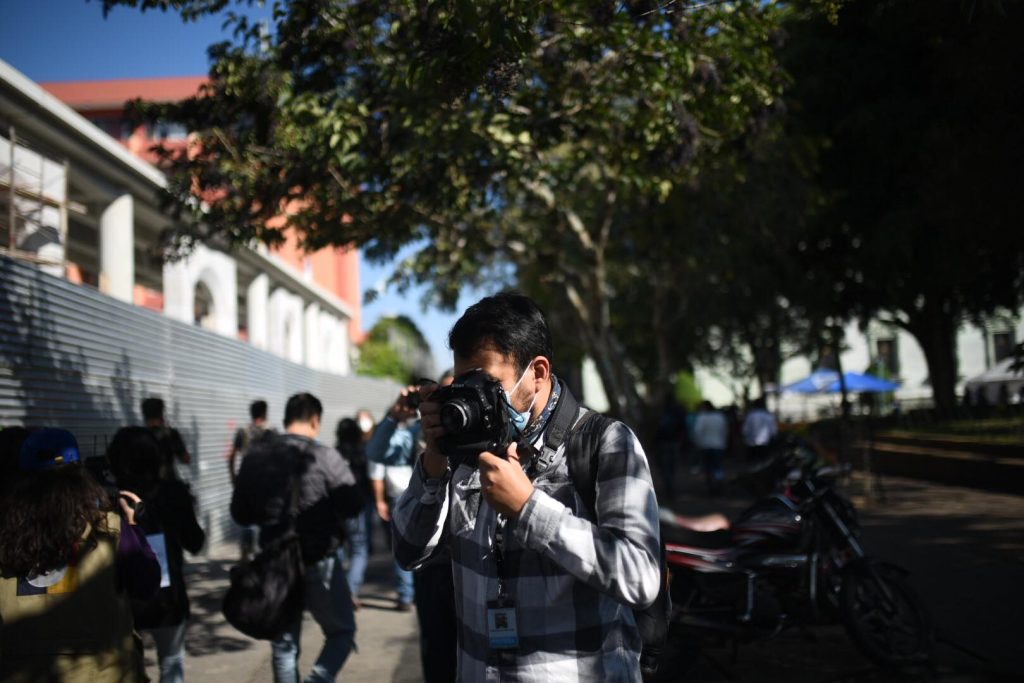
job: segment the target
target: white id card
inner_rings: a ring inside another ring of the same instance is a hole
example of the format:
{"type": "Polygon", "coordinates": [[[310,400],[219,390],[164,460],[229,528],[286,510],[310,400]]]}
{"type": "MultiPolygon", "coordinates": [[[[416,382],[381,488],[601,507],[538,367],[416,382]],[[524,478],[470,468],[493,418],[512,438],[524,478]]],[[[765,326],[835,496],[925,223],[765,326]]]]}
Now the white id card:
{"type": "Polygon", "coordinates": [[[165,536],[161,533],[148,535],[147,534],[146,538],[158,561],[161,571],[161,578],[160,587],[162,588],[170,586],[169,568],[165,536]]]}
{"type": "Polygon", "coordinates": [[[490,648],[495,649],[513,649],[518,647],[519,643],[514,603],[507,601],[489,601],[487,612],[487,623],[490,648]]]}

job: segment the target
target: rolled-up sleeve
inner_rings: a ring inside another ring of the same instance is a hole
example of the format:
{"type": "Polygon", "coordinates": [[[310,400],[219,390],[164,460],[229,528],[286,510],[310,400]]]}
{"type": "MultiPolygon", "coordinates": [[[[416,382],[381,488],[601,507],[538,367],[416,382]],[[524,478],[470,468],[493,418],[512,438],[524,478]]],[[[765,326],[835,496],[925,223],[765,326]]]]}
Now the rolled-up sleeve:
{"type": "Polygon", "coordinates": [[[630,429],[621,423],[614,423],[601,437],[596,481],[595,522],[574,514],[567,507],[542,491],[535,489],[512,527],[512,533],[523,546],[541,554],[583,582],[633,608],[644,608],[654,601],[660,589],[660,538],[657,503],[646,458],[641,445],[630,429]]]}
{"type": "Polygon", "coordinates": [[[431,557],[442,542],[444,527],[447,521],[449,471],[437,479],[428,479],[419,460],[415,464],[409,485],[396,502],[392,514],[393,549],[396,560],[402,567],[409,569],[415,568],[431,557]]]}

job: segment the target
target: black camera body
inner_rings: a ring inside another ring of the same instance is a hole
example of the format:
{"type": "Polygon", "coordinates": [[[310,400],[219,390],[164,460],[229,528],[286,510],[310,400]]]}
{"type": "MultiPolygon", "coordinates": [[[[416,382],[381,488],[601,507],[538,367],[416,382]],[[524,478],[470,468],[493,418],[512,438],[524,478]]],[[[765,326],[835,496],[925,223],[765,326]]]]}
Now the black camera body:
{"type": "Polygon", "coordinates": [[[440,419],[445,432],[438,440],[438,446],[443,454],[448,457],[453,469],[463,464],[476,468],[479,454],[485,451],[504,457],[508,446],[518,438],[509,418],[508,408],[501,383],[492,378],[481,369],[477,368],[455,377],[452,384],[435,390],[429,400],[441,404],[440,419]]]}

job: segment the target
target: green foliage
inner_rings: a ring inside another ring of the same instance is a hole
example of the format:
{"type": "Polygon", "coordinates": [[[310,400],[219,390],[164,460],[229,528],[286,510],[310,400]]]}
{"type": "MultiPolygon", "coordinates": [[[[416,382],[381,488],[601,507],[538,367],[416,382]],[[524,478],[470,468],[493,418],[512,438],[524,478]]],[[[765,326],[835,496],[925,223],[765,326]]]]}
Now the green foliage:
{"type": "Polygon", "coordinates": [[[369,339],[360,346],[359,358],[356,367],[356,373],[365,376],[391,378],[403,384],[409,381],[411,373],[411,367],[386,340],[369,339]]]}
{"type": "Polygon", "coordinates": [[[897,3],[853,0],[843,4],[834,25],[813,14],[790,25],[786,60],[793,79],[794,118],[805,134],[821,140],[815,181],[822,191],[822,206],[794,255],[809,284],[800,295],[809,306],[841,316],[882,317],[914,334],[927,357],[936,404],[947,412],[953,409],[956,374],[955,347],[957,326],[1005,307],[1015,311],[1024,301],[1024,233],[1019,198],[1022,189],[1019,161],[1024,155],[1024,73],[1018,68],[1020,31],[1024,26],[1024,6],[1020,3],[940,3],[912,0],[897,3]]]}
{"type": "Polygon", "coordinates": [[[369,331],[366,339],[360,348],[359,373],[374,376],[391,377],[404,384],[412,383],[422,376],[434,374],[430,346],[415,322],[405,315],[380,318],[369,331]]]}
{"type": "MultiPolygon", "coordinates": [[[[653,234],[642,212],[659,210],[679,188],[697,183],[706,168],[729,173],[731,150],[773,110],[785,82],[774,54],[782,11],[774,2],[727,3],[495,0],[452,2],[295,0],[274,3],[275,26],[269,41],[242,17],[227,15],[237,40],[212,47],[211,85],[200,96],[169,107],[136,104],[137,116],[180,120],[197,135],[191,154],[168,158],[171,206],[194,217],[169,235],[171,250],[218,237],[237,243],[280,241],[285,227],[295,230],[307,247],[356,243],[372,258],[389,259],[402,245],[422,241],[426,246],[395,271],[395,284],[430,283],[435,302],[452,306],[466,284],[492,289],[516,281],[532,290],[546,289],[598,365],[618,413],[637,411],[636,371],[622,364],[624,329],[611,303],[638,280],[664,278],[672,267],[661,262],[639,274],[628,257],[651,247],[667,256],[687,252],[686,234],[653,234]]],[[[225,9],[224,1],[106,0],[104,4],[178,10],[187,18],[225,9]]],[[[663,366],[650,384],[664,384],[663,366]]]]}
{"type": "Polygon", "coordinates": [[[703,398],[699,388],[692,374],[688,372],[680,372],[675,375],[673,385],[673,394],[677,401],[688,410],[695,410],[703,398]]]}

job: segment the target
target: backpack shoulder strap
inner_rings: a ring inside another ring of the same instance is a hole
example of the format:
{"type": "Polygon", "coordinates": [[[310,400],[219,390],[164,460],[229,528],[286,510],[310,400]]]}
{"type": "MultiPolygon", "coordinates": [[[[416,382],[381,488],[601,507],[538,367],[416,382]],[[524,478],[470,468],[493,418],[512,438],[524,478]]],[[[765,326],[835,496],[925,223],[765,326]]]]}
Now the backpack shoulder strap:
{"type": "Polygon", "coordinates": [[[588,409],[567,437],[565,455],[568,468],[574,487],[592,518],[596,519],[596,485],[600,454],[600,441],[606,430],[610,427],[614,420],[588,409]]]}
{"type": "Polygon", "coordinates": [[[588,409],[577,419],[581,405],[562,381],[560,391],[560,397],[544,437],[544,445],[539,464],[542,469],[550,465],[559,447],[565,442],[566,448],[565,454],[568,468],[574,487],[593,518],[595,512],[597,475],[600,438],[613,420],[588,409]]]}
{"type": "Polygon", "coordinates": [[[544,434],[543,444],[536,463],[537,471],[543,471],[550,466],[558,449],[575,423],[579,410],[579,403],[569,390],[563,381],[559,380],[560,386],[560,394],[559,399],[544,434]]]}

